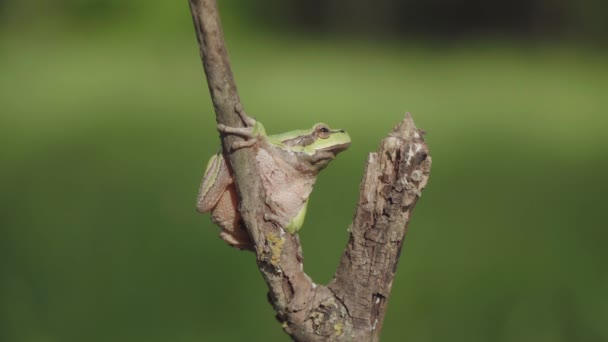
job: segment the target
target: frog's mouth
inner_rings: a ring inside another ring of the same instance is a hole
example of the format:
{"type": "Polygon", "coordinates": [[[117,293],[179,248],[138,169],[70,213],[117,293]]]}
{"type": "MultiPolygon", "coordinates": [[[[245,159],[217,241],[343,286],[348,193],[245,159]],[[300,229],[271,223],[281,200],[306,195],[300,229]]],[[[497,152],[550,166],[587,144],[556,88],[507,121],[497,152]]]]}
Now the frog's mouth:
{"type": "Polygon", "coordinates": [[[318,149],[316,155],[319,160],[329,160],[335,158],[336,155],[345,150],[350,146],[350,142],[346,142],[346,143],[329,146],[321,149],[318,149]]]}
{"type": "Polygon", "coordinates": [[[334,153],[332,154],[336,155],[345,150],[349,147],[351,143],[350,142],[346,142],[346,143],[334,145],[318,150],[318,151],[334,153]]]}

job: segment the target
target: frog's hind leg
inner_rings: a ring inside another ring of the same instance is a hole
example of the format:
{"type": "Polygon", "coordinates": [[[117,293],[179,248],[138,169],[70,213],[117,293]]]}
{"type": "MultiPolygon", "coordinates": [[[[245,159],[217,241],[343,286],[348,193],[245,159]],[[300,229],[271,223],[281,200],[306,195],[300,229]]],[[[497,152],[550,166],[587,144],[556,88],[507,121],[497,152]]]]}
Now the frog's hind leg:
{"type": "Polygon", "coordinates": [[[217,205],[211,216],[212,221],[221,227],[220,236],[225,242],[234,247],[241,249],[253,250],[253,244],[249,235],[243,226],[237,209],[238,205],[236,190],[232,183],[223,194],[219,200],[217,205]]]}
{"type": "Polygon", "coordinates": [[[231,246],[243,250],[254,250],[254,245],[250,238],[248,234],[242,226],[240,226],[239,230],[231,232],[225,231],[221,231],[219,235],[221,239],[231,246]]]}
{"type": "Polygon", "coordinates": [[[197,210],[202,213],[209,212],[216,206],[227,187],[234,183],[227,164],[221,152],[218,152],[210,158],[206,168],[204,176],[199,189],[199,193],[197,199],[197,210]]]}

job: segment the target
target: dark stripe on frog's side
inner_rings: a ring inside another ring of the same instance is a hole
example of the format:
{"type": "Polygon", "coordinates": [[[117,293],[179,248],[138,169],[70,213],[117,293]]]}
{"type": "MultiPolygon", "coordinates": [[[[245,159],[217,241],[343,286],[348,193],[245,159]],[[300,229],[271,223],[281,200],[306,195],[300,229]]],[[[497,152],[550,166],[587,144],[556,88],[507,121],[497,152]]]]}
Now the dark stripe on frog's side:
{"type": "Polygon", "coordinates": [[[318,137],[313,133],[286,140],[282,142],[287,146],[301,146],[303,147],[308,146],[315,142],[318,138],[318,137]]]}

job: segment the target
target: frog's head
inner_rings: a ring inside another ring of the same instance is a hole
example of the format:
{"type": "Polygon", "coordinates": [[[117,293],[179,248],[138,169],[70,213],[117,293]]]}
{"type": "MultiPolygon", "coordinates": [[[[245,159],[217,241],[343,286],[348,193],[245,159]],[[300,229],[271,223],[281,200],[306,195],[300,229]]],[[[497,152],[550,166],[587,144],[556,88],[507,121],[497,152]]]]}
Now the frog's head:
{"type": "Polygon", "coordinates": [[[308,155],[314,169],[319,170],[325,167],[330,161],[334,159],[337,154],[347,149],[351,143],[351,139],[346,131],[341,129],[332,129],[327,125],[323,123],[317,123],[310,129],[290,132],[277,136],[282,144],[286,149],[308,155]]]}
{"type": "Polygon", "coordinates": [[[350,146],[351,140],[347,132],[342,129],[332,129],[327,125],[323,123],[317,123],[312,128],[310,136],[313,137],[308,145],[304,146],[308,151],[316,153],[320,152],[325,153],[331,153],[333,158],[339,153],[345,150],[350,146]]]}

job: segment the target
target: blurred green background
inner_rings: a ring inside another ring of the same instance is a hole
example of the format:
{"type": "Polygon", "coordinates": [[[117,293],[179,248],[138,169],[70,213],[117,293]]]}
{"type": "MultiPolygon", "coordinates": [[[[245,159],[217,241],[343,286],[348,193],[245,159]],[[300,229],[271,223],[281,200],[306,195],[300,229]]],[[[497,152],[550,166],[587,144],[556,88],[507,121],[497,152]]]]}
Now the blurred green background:
{"type": "MultiPolygon", "coordinates": [[[[601,0],[569,1],[379,1],[221,0],[220,5],[234,70],[245,107],[273,133],[308,127],[319,121],[349,130],[354,144],[320,175],[302,234],[307,271],[317,283],[329,282],[345,245],[366,157],[407,110],[426,131],[434,162],[430,183],[416,209],[405,244],[384,327],[383,341],[608,341],[608,234],[603,216],[608,188],[608,67],[606,2],[601,0]]],[[[220,241],[209,217],[195,213],[194,201],[204,166],[219,144],[215,123],[186,1],[100,0],[0,1],[0,342],[110,341],[288,341],[266,300],[266,289],[251,254],[233,250],[220,241]]]]}

